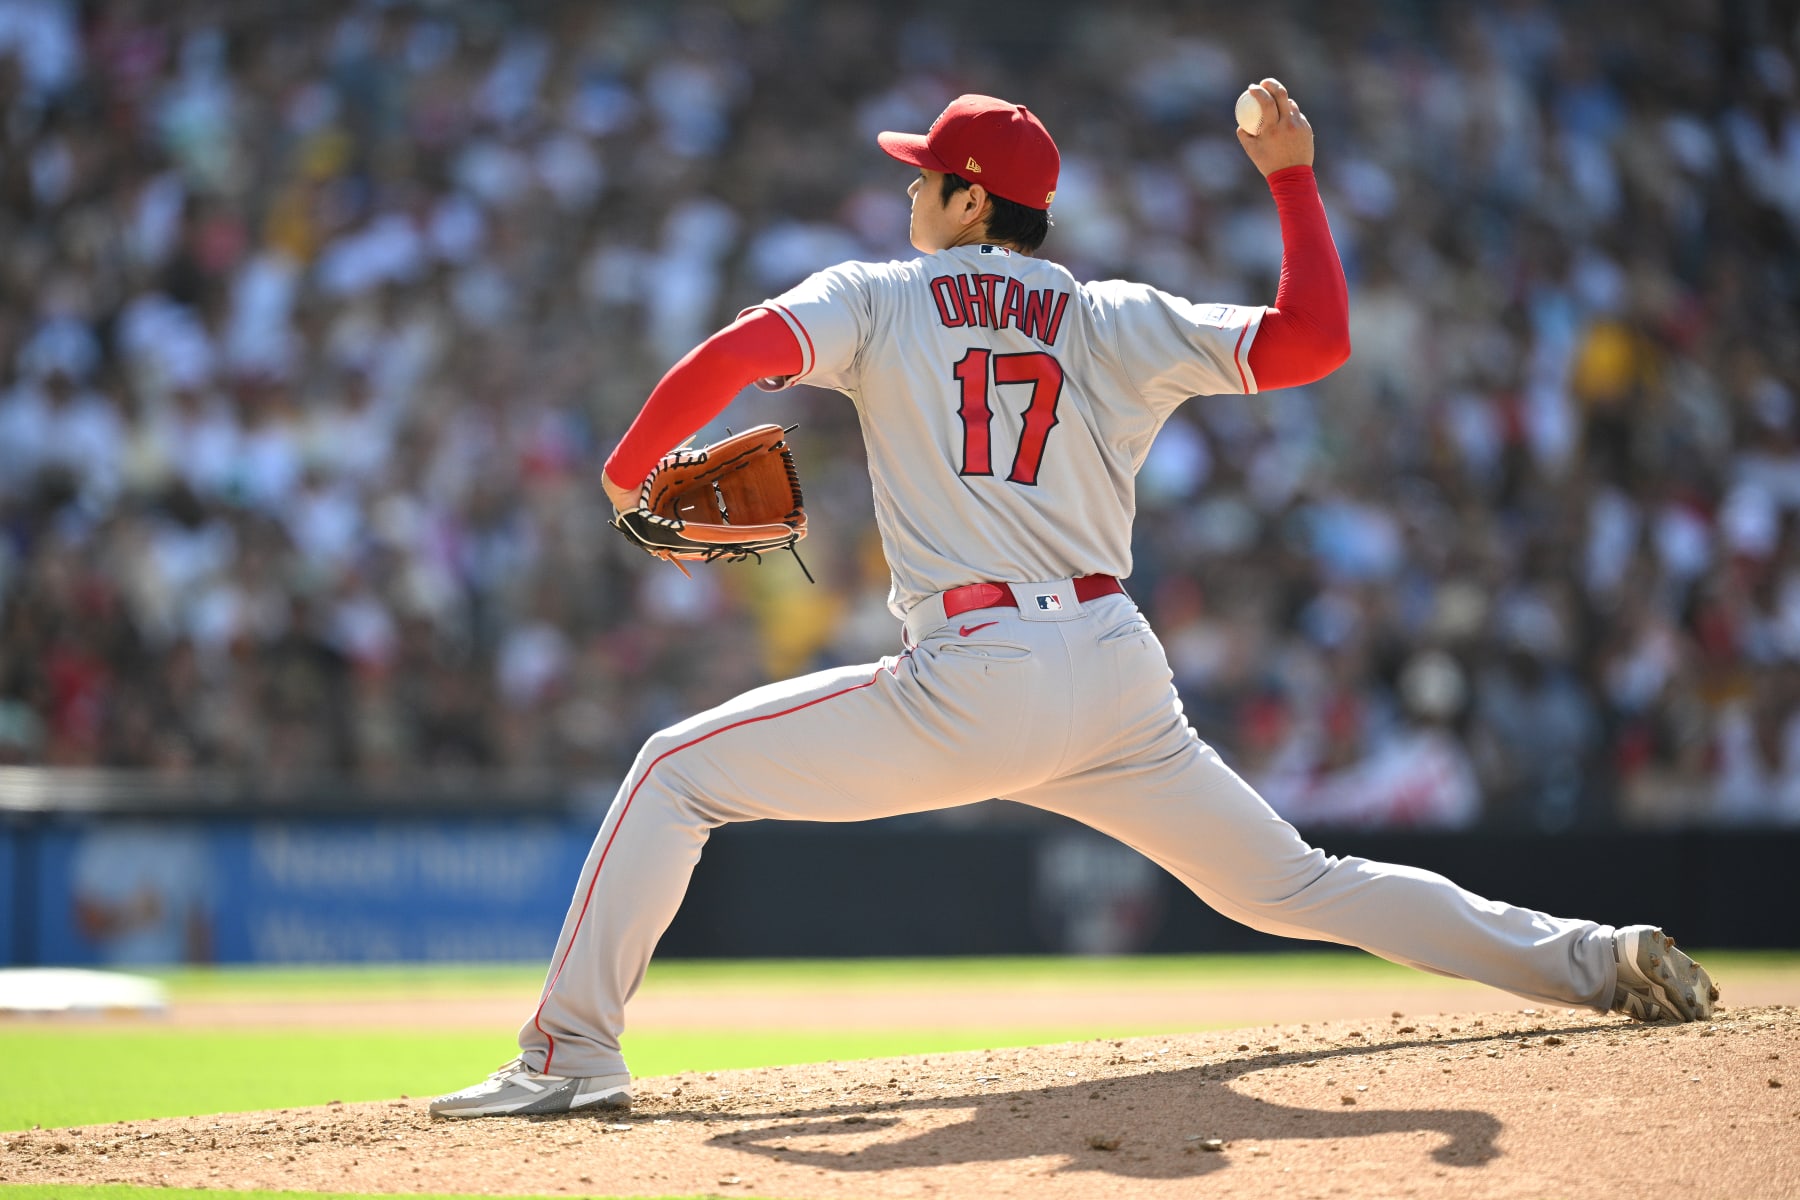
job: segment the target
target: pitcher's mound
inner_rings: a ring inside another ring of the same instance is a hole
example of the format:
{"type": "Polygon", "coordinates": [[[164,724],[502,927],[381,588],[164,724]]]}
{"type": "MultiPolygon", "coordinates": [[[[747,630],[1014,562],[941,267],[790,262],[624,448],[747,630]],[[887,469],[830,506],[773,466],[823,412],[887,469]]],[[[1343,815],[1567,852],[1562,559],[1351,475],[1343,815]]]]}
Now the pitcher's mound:
{"type": "Polygon", "coordinates": [[[1714,1023],[1663,1027],[1559,1010],[1349,1021],[639,1080],[632,1116],[430,1120],[422,1099],[6,1135],[0,1179],[21,1183],[68,1182],[372,1192],[474,1192],[505,1195],[867,1197],[1264,1197],[1275,1195],[1518,1197],[1657,1193],[1743,1197],[1795,1196],[1800,1172],[1800,1009],[1775,1006],[1722,1010],[1714,1023]]]}

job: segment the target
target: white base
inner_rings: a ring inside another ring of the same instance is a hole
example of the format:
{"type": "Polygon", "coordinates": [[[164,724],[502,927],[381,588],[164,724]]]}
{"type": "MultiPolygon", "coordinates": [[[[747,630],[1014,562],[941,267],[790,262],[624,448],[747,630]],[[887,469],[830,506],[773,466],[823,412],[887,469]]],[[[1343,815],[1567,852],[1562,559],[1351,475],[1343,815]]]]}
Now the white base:
{"type": "Polygon", "coordinates": [[[166,990],[160,982],[143,977],[104,971],[69,968],[0,968],[0,1014],[45,1014],[91,1012],[161,1012],[167,1008],[166,990]]]}

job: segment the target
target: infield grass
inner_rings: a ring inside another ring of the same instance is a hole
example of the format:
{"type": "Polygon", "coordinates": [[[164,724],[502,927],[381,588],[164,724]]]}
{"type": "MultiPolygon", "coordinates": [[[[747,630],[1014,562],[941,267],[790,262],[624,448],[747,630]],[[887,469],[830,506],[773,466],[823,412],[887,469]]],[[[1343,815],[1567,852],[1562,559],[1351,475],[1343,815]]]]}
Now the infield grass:
{"type": "MultiPolygon", "coordinates": [[[[381,1193],[317,1193],[257,1191],[229,1191],[139,1187],[130,1185],[0,1185],[0,1200],[219,1200],[222,1196],[235,1200],[371,1200],[381,1193]]],[[[491,1195],[456,1195],[405,1193],[406,1200],[569,1200],[568,1196],[558,1197],[535,1196],[498,1198],[491,1195]]],[[[690,1195],[652,1198],[646,1200],[700,1200],[690,1195]]],[[[610,1200],[606,1197],[590,1196],[585,1200],[610,1200]]]]}
{"type": "MultiPolygon", "coordinates": [[[[507,1029],[482,1034],[300,1031],[273,1036],[265,1030],[88,1030],[36,1032],[0,1031],[0,1130],[89,1125],[128,1120],[291,1108],[439,1094],[472,1084],[518,1052],[507,1029]]],[[[841,1061],[1077,1040],[1094,1035],[1092,1030],[990,1030],[863,1032],[645,1032],[627,1038],[626,1048],[635,1073],[642,1077],[832,1060],[841,1061]]]]}
{"type": "MultiPolygon", "coordinates": [[[[1328,950],[1272,955],[1171,955],[1116,957],[918,958],[914,959],[678,960],[652,962],[645,989],[679,989],[828,986],[833,990],[937,989],[947,985],[999,984],[1112,987],[1124,984],[1233,989],[1319,981],[1322,974],[1332,986],[1384,985],[1411,972],[1361,952],[1328,950]]],[[[226,998],[239,1000],[456,995],[536,993],[544,978],[541,965],[422,965],[190,968],[145,972],[168,985],[171,1001],[226,998]]]]}

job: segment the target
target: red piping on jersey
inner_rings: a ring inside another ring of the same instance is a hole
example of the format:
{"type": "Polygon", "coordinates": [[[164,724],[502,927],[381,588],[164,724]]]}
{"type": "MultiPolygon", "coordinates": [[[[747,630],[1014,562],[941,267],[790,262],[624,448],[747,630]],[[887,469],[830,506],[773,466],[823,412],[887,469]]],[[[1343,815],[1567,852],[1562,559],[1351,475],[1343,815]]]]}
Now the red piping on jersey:
{"type": "Polygon", "coordinates": [[[1234,347],[1234,364],[1237,368],[1240,378],[1240,384],[1244,392],[1248,393],[1250,389],[1245,374],[1243,364],[1240,358],[1241,348],[1250,326],[1246,324],[1240,330],[1240,334],[1234,347]]]}
{"type": "Polygon", "coordinates": [[[545,988],[533,1018],[533,1026],[547,1040],[548,1048],[542,1074],[550,1074],[555,1051],[555,1040],[540,1024],[542,1012],[573,949],[590,906],[600,872],[638,791],[658,764],[670,756],[730,730],[791,714],[863,689],[878,682],[881,671],[896,675],[899,662],[911,655],[909,650],[896,658],[891,666],[878,667],[874,675],[863,682],[778,712],[749,717],[717,728],[662,753],[647,766],[626,797],[613,831],[602,850],[587,888],[574,930],[550,980],[545,988]]]}
{"type": "Polygon", "coordinates": [[[1347,286],[1312,169],[1303,165],[1275,171],[1267,179],[1279,214],[1284,254],[1275,306],[1264,314],[1247,360],[1261,390],[1302,385],[1326,376],[1350,356],[1347,286]]]}
{"type": "Polygon", "coordinates": [[[650,394],[642,410],[605,465],[605,474],[616,486],[634,491],[664,454],[722,412],[735,396],[758,378],[794,376],[803,367],[801,344],[778,313],[758,307],[707,339],[670,368],[650,394]]]}
{"type": "Polygon", "coordinates": [[[810,373],[816,365],[816,351],[809,333],[802,322],[785,306],[775,305],[792,323],[794,327],[798,328],[805,339],[806,347],[806,354],[800,374],[810,373]]]}

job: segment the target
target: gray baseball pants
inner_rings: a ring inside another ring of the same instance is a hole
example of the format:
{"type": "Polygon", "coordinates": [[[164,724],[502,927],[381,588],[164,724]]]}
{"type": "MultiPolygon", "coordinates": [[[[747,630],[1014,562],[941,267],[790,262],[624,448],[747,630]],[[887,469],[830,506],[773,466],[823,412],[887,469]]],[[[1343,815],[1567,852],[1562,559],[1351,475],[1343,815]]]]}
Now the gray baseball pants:
{"type": "Polygon", "coordinates": [[[1081,604],[1066,581],[1012,586],[1023,607],[982,609],[946,619],[937,597],[908,614],[906,652],[874,664],[830,670],[757,689],[655,735],[645,744],[603,822],[572,897],[538,1009],[519,1033],[523,1060],[531,1069],[574,1077],[624,1073],[619,1042],[626,1004],[641,983],[653,949],[676,912],[711,828],[729,822],[768,819],[851,821],[938,809],[1003,797],[1071,817],[1136,849],[1169,871],[1216,911],[1261,931],[1353,945],[1397,963],[1481,982],[1545,1003],[1607,1008],[1616,982],[1610,926],[1559,918],[1475,896],[1434,872],[1325,853],[1310,846],[1187,725],[1161,646],[1131,599],[1117,594],[1081,604]],[[1043,594],[1058,597],[1047,612],[1035,602],[1043,594]]]}

